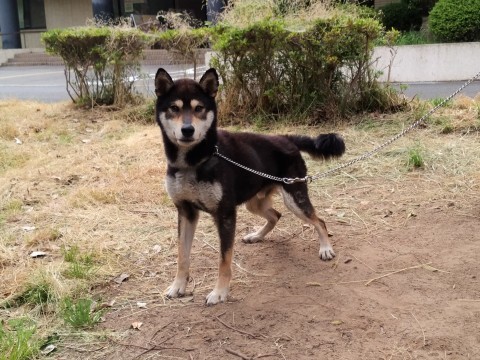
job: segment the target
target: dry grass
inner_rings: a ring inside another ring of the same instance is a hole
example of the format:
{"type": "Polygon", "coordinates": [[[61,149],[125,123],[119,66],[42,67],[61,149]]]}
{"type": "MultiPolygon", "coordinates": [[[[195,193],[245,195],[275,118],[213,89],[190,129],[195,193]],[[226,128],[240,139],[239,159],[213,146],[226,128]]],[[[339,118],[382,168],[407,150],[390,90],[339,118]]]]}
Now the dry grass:
{"type": "MultiPolygon", "coordinates": [[[[137,293],[118,294],[117,307],[128,306],[135,299],[158,298],[170,282],[175,261],[176,213],[164,190],[163,177],[166,166],[159,131],[154,124],[129,122],[127,113],[76,110],[67,104],[47,104],[2,101],[0,105],[1,126],[9,133],[0,138],[0,162],[0,277],[0,298],[8,298],[16,295],[39,276],[52,285],[57,298],[81,294],[95,295],[90,289],[105,286],[117,275],[126,272],[136,284],[137,293]],[[64,274],[68,267],[61,249],[77,246],[83,254],[94,254],[95,272],[86,279],[71,279],[64,274]],[[34,259],[28,256],[34,250],[46,251],[47,257],[34,259]],[[15,143],[14,137],[20,138],[22,145],[15,143]]],[[[377,156],[311,185],[312,200],[327,222],[337,221],[349,224],[362,232],[372,233],[388,224],[384,221],[394,201],[400,201],[404,204],[397,222],[405,222],[415,213],[417,204],[432,200],[433,206],[444,206],[477,196],[480,184],[479,101],[463,98],[434,116],[425,128],[413,132],[377,156]],[[406,165],[409,149],[420,145],[425,163],[424,169],[411,171],[406,165]],[[451,131],[444,132],[444,121],[448,121],[451,131]]],[[[274,131],[311,134],[334,130],[343,134],[347,144],[346,160],[359,155],[382,142],[411,122],[418,109],[407,113],[388,115],[372,114],[335,127],[281,128],[274,131]]],[[[203,278],[196,279],[196,290],[210,288],[214,280],[217,243],[214,227],[210,220],[201,220],[197,235],[213,262],[205,265],[203,278]]],[[[300,224],[280,206],[285,218],[274,231],[281,234],[298,234],[300,224]]],[[[243,209],[239,213],[239,236],[260,223],[243,209]]],[[[53,311],[36,318],[45,333],[48,323],[62,325],[53,311]]],[[[239,261],[235,281],[249,286],[248,269],[242,268],[239,261]]],[[[322,171],[333,165],[307,160],[310,174],[322,171]]],[[[29,307],[2,310],[2,315],[11,316],[33,312],[29,307]]],[[[300,236],[312,237],[311,229],[301,230],[300,236]]]]}

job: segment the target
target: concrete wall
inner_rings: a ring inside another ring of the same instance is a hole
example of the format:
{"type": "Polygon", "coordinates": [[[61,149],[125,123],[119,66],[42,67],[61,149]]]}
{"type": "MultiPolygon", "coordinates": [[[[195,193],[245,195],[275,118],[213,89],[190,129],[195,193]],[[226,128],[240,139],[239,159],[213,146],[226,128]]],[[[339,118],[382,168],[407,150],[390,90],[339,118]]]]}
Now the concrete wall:
{"type": "Polygon", "coordinates": [[[47,29],[61,28],[75,26],[84,26],[87,19],[92,19],[93,15],[92,4],[91,0],[44,0],[45,7],[46,21],[47,29]]]}
{"type": "Polygon", "coordinates": [[[45,31],[43,30],[22,30],[21,33],[22,48],[26,48],[30,49],[35,48],[39,48],[44,47],[43,43],[41,41],[41,34],[45,31]]]}
{"type": "Polygon", "coordinates": [[[383,72],[380,81],[403,82],[453,81],[458,80],[464,80],[473,77],[476,73],[480,71],[480,42],[474,42],[470,43],[435,44],[423,45],[411,45],[395,47],[391,48],[387,47],[376,47],[372,58],[376,60],[375,65],[376,69],[383,72]],[[388,80],[388,73],[390,67],[390,77],[388,80]]]}

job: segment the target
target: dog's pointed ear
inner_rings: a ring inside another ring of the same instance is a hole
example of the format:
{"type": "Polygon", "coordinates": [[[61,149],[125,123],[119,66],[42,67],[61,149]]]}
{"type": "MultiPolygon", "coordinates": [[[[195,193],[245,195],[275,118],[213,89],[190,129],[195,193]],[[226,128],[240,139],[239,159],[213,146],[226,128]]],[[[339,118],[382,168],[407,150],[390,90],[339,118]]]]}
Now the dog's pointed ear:
{"type": "Polygon", "coordinates": [[[206,71],[202,77],[199,82],[200,85],[207,94],[212,97],[215,97],[217,93],[219,85],[218,75],[215,69],[214,68],[210,68],[210,69],[206,71]]]}
{"type": "Polygon", "coordinates": [[[158,97],[164,95],[171,89],[174,84],[174,83],[171,77],[167,72],[167,71],[160,67],[157,71],[155,78],[155,92],[157,96],[158,97]]]}

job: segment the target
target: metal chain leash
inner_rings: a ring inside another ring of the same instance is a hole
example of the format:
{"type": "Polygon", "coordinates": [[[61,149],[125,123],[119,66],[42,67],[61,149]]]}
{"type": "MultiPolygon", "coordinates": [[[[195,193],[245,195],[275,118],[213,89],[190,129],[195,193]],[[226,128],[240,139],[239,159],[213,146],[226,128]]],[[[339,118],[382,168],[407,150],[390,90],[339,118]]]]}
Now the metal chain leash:
{"type": "Polygon", "coordinates": [[[262,177],[279,182],[284,182],[288,184],[287,180],[291,180],[288,178],[284,178],[278,177],[261,172],[250,168],[246,166],[236,162],[233,160],[219,153],[218,146],[215,146],[215,151],[214,155],[215,155],[245,170],[255,174],[262,177]]]}
{"type": "Polygon", "coordinates": [[[257,175],[268,179],[287,184],[292,184],[298,182],[303,182],[310,183],[315,180],[326,177],[345,168],[371,157],[389,145],[405,135],[417,127],[441,107],[442,107],[464,89],[480,76],[480,72],[466,82],[452,94],[444,99],[437,105],[419,119],[399,133],[385,142],[369,151],[347,162],[341,164],[324,172],[318,173],[314,175],[300,178],[283,178],[270,175],[247,167],[219,153],[218,146],[215,147],[215,155],[245,170],[253,173],[257,175]]]}

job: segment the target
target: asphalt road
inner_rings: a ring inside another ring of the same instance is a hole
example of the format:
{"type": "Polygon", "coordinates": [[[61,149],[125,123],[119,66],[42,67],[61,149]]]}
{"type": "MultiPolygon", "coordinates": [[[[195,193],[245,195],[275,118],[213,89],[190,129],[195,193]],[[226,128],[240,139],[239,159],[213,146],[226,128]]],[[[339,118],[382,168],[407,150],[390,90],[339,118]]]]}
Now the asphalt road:
{"type": "MultiPolygon", "coordinates": [[[[23,66],[19,67],[0,67],[0,99],[8,99],[35,100],[48,103],[69,100],[70,98],[67,92],[63,66],[23,66]]],[[[464,83],[456,81],[454,82],[442,82],[412,83],[404,84],[408,87],[403,91],[406,96],[411,98],[416,96],[422,99],[429,99],[444,98],[452,93],[464,83]]],[[[151,66],[147,66],[142,68],[134,87],[140,92],[153,95],[153,80],[157,67],[151,66]]],[[[164,66],[167,71],[171,72],[174,78],[192,76],[193,72],[191,68],[179,66],[164,66]]],[[[468,96],[473,97],[480,93],[480,81],[476,81],[468,87],[462,92],[468,96]]],[[[398,88],[400,88],[400,84],[393,84],[398,88]]]]}
{"type": "MultiPolygon", "coordinates": [[[[66,82],[63,66],[6,66],[0,68],[0,99],[9,99],[32,100],[49,103],[70,100],[70,97],[66,89],[66,82]]],[[[136,90],[142,93],[150,94],[154,97],[154,77],[158,67],[150,66],[146,66],[141,69],[140,73],[135,76],[136,80],[134,84],[136,90]]],[[[171,75],[174,79],[184,77],[193,77],[193,68],[182,66],[163,66],[171,75]]],[[[206,70],[202,67],[200,71],[206,70]]]]}

